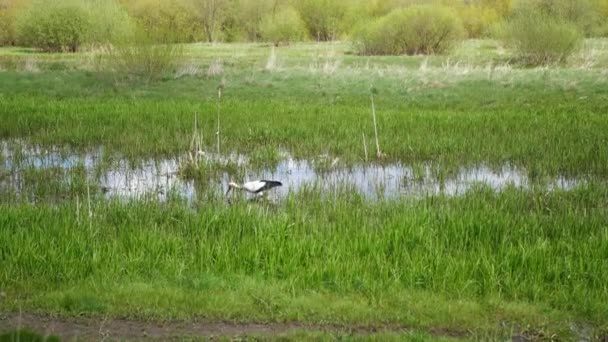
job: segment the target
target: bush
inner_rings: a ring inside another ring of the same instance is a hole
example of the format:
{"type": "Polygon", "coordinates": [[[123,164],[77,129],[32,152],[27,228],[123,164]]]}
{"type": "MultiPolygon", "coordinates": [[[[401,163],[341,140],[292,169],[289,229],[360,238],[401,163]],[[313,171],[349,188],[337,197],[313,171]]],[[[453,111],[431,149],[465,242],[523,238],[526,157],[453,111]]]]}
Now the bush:
{"type": "Polygon", "coordinates": [[[462,6],[458,11],[461,20],[465,31],[468,38],[479,38],[488,35],[491,27],[500,20],[496,9],[478,6],[462,6]]]}
{"type": "Polygon", "coordinates": [[[599,8],[589,0],[536,0],[535,6],[545,14],[551,16],[564,20],[577,26],[585,35],[590,36],[595,34],[595,30],[599,27],[599,8]]]}
{"type": "Polygon", "coordinates": [[[160,42],[190,42],[199,41],[204,38],[204,33],[198,17],[198,9],[193,1],[183,0],[170,1],[148,0],[135,0],[129,2],[127,8],[130,15],[140,29],[147,32],[149,38],[153,38],[160,42]]]}
{"type": "Polygon", "coordinates": [[[274,14],[269,14],[264,20],[261,26],[261,30],[263,39],[273,42],[277,46],[281,43],[288,43],[303,40],[306,35],[306,28],[304,23],[295,9],[288,7],[274,14]]]}
{"type": "Polygon", "coordinates": [[[132,34],[133,29],[130,18],[124,8],[115,0],[91,0],[87,1],[67,0],[35,0],[21,14],[18,20],[19,43],[26,45],[40,48],[46,51],[69,51],[74,52],[85,44],[91,44],[106,45],[121,40],[132,34]]]}
{"type": "Polygon", "coordinates": [[[529,9],[519,11],[505,24],[504,33],[506,42],[517,50],[519,56],[525,63],[533,65],[549,64],[563,62],[570,56],[580,48],[583,38],[582,34],[575,24],[566,21],[539,10],[529,9]]]}
{"type": "Polygon", "coordinates": [[[133,75],[146,77],[150,79],[157,79],[175,71],[177,64],[182,60],[184,53],[182,45],[169,42],[159,42],[159,38],[150,34],[142,30],[138,30],[136,34],[127,41],[120,42],[114,45],[110,53],[105,56],[107,69],[111,70],[119,74],[128,76],[133,75]]]}
{"type": "Polygon", "coordinates": [[[39,0],[31,3],[25,10],[18,20],[18,31],[20,42],[33,47],[39,48],[45,51],[53,52],[64,51],[76,52],[81,45],[86,42],[91,31],[91,19],[87,10],[81,2],[75,1],[65,1],[39,0]]]}
{"type": "Polygon", "coordinates": [[[446,7],[441,6],[419,5],[393,11],[386,16],[376,20],[354,33],[354,46],[360,54],[373,55],[430,54],[439,54],[447,51],[462,38],[463,34],[462,24],[453,11],[446,7]]]}
{"type": "Polygon", "coordinates": [[[98,0],[87,2],[87,9],[91,15],[91,26],[88,38],[88,42],[92,44],[105,45],[121,41],[133,34],[134,27],[132,21],[124,7],[119,3],[114,0],[98,0]]]}
{"type": "Polygon", "coordinates": [[[273,0],[240,0],[235,6],[234,10],[230,16],[234,22],[234,26],[233,30],[236,30],[242,34],[242,37],[249,41],[259,41],[262,37],[262,25],[267,14],[274,11],[275,3],[273,0]]]}
{"type": "Polygon", "coordinates": [[[17,31],[16,26],[17,14],[25,4],[25,0],[0,0],[0,46],[7,45],[15,45],[17,42],[17,31]]]}
{"type": "Polygon", "coordinates": [[[305,24],[310,36],[318,40],[325,41],[333,40],[339,37],[342,33],[342,22],[344,15],[347,11],[348,5],[345,0],[300,0],[295,2],[296,8],[305,24]]]}

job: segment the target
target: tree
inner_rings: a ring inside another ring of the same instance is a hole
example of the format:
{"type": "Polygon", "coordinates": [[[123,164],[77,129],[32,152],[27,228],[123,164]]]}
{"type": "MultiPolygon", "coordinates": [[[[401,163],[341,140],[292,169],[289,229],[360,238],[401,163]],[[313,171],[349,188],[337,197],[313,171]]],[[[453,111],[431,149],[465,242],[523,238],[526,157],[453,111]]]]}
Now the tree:
{"type": "Polygon", "coordinates": [[[17,42],[17,26],[16,28],[17,15],[21,9],[27,5],[27,0],[0,0],[0,46],[5,45],[15,45],[17,42]]]}
{"type": "Polygon", "coordinates": [[[296,8],[306,25],[309,32],[310,36],[322,41],[328,41],[337,38],[342,32],[341,27],[344,16],[348,9],[348,5],[346,1],[323,0],[300,0],[296,2],[296,8]]]}
{"type": "Polygon", "coordinates": [[[91,31],[91,17],[85,6],[81,2],[75,1],[64,1],[40,0],[34,2],[27,7],[21,15],[18,21],[18,30],[21,41],[31,46],[39,48],[45,51],[53,52],[64,51],[76,52],[82,44],[88,42],[89,35],[91,31]]]}
{"type": "Polygon", "coordinates": [[[240,0],[234,12],[234,15],[239,27],[249,41],[256,41],[260,39],[262,35],[261,28],[262,23],[266,15],[273,12],[273,10],[277,2],[276,0],[240,0]]]}
{"type": "Polygon", "coordinates": [[[158,41],[167,42],[191,42],[201,39],[203,35],[200,26],[192,24],[198,20],[198,16],[195,12],[189,0],[176,0],[171,2],[162,0],[134,0],[126,2],[129,13],[135,20],[139,28],[147,32],[150,37],[158,41]]]}
{"type": "Polygon", "coordinates": [[[306,33],[306,28],[304,23],[296,10],[291,7],[287,7],[280,10],[275,13],[269,12],[261,25],[261,29],[264,39],[273,42],[275,46],[277,46],[282,43],[287,43],[304,40],[306,33]]]}
{"type": "Polygon", "coordinates": [[[193,6],[199,21],[203,29],[207,41],[211,42],[215,41],[215,34],[221,26],[226,16],[230,4],[228,0],[190,0],[193,6]]]}

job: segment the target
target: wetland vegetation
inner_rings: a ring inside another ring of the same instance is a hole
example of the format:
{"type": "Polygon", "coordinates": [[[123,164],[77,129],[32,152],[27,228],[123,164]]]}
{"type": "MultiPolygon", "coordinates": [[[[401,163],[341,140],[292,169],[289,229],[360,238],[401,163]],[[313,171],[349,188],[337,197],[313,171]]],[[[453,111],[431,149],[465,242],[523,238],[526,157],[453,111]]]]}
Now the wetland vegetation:
{"type": "Polygon", "coordinates": [[[178,43],[177,55],[170,68],[156,75],[116,71],[108,60],[119,56],[104,49],[84,49],[75,53],[48,53],[25,47],[0,47],[0,315],[13,321],[20,313],[64,319],[108,320],[210,322],[298,324],[295,329],[276,328],[286,339],[503,339],[515,336],[539,339],[602,339],[608,332],[608,40],[585,38],[579,51],[553,65],[533,66],[521,61],[518,48],[487,38],[458,41],[446,55],[367,56],[358,54],[355,45],[347,42],[302,42],[276,46],[266,43],[178,43]],[[252,202],[245,194],[228,203],[223,195],[229,180],[241,181],[269,177],[285,183],[268,201],[252,202]],[[374,119],[377,125],[379,156],[376,152],[374,119]]]}

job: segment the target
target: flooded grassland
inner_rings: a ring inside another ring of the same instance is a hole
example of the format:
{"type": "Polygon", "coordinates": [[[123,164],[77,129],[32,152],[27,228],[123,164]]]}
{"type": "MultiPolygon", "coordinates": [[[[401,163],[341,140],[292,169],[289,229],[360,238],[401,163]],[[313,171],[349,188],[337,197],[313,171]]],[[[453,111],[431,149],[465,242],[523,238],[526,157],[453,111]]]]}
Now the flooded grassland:
{"type": "Polygon", "coordinates": [[[26,58],[39,58],[38,72],[6,68],[0,71],[0,310],[16,321],[18,311],[30,318],[50,314],[71,328],[71,318],[85,316],[87,321],[107,320],[120,326],[120,319],[195,322],[292,322],[296,325],[358,327],[364,331],[385,328],[390,332],[414,329],[428,334],[478,339],[502,339],[513,336],[590,339],[605,336],[608,313],[608,84],[603,52],[596,52],[597,62],[531,69],[513,65],[494,42],[471,42],[452,56],[382,58],[353,57],[344,45],[302,44],[272,50],[276,64],[269,67],[267,45],[188,46],[189,64],[204,70],[212,63],[222,63],[222,74],[175,74],[155,81],[118,77],[102,70],[78,68],[78,55],[65,56],[64,69],[45,67],[45,56],[32,53],[26,58]],[[276,180],[283,183],[262,198],[240,192],[225,196],[229,181],[276,180]]]}

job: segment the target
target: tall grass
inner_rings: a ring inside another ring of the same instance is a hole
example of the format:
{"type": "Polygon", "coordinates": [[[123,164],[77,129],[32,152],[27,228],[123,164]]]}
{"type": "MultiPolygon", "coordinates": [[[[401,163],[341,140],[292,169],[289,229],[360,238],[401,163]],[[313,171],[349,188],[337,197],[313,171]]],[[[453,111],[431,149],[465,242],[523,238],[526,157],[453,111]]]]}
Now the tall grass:
{"type": "MultiPolygon", "coordinates": [[[[607,190],[604,185],[594,183],[569,192],[531,192],[511,188],[497,194],[482,187],[459,198],[435,197],[413,202],[368,202],[344,189],[329,197],[314,189],[294,194],[276,209],[239,202],[227,207],[221,198],[210,199],[193,211],[179,201],[157,202],[94,202],[94,220],[77,221],[75,202],[52,205],[2,205],[0,249],[4,261],[0,274],[0,283],[12,299],[26,306],[41,306],[53,311],[68,312],[72,309],[56,301],[56,296],[83,284],[98,284],[103,292],[89,288],[92,295],[117,304],[123,285],[141,283],[151,289],[166,286],[180,293],[232,290],[247,302],[248,293],[238,285],[221,285],[223,280],[239,277],[257,279],[270,288],[276,282],[283,284],[275,296],[284,296],[286,287],[293,297],[301,297],[312,291],[338,297],[356,295],[375,307],[385,307],[394,314],[388,321],[405,322],[408,306],[400,308],[381,300],[405,291],[426,291],[457,300],[474,301],[523,302],[601,324],[606,323],[608,293],[605,289],[607,269],[606,210],[607,190]]],[[[151,296],[130,300],[127,306],[80,308],[86,312],[101,313],[108,311],[130,315],[146,315],[147,309],[159,316],[170,303],[158,303],[151,296]]],[[[205,315],[205,310],[187,305],[179,315],[205,315]]],[[[260,316],[273,319],[283,317],[279,307],[260,316]]],[[[307,314],[303,305],[303,317],[318,317],[330,314],[324,310],[307,314]]],[[[381,312],[370,320],[385,318],[381,312]]]]}
{"type": "MultiPolygon", "coordinates": [[[[600,95],[605,84],[596,71],[529,70],[496,76],[489,82],[486,70],[480,76],[430,89],[415,78],[405,84],[413,89],[405,93],[401,75],[368,75],[342,72],[321,79],[304,71],[277,75],[261,72],[254,74],[259,83],[272,83],[272,87],[251,85],[246,74],[232,75],[222,97],[222,153],[237,152],[248,154],[264,146],[282,147],[298,158],[314,158],[327,152],[351,165],[362,157],[361,132],[372,138],[368,84],[373,83],[380,91],[374,98],[375,106],[382,109],[377,118],[380,145],[388,160],[406,163],[432,162],[452,170],[475,164],[501,165],[507,163],[525,168],[538,175],[601,176],[608,174],[606,143],[608,128],[604,113],[607,107],[600,95]]],[[[115,87],[114,81],[78,73],[47,73],[30,76],[17,73],[6,73],[0,87],[4,95],[0,109],[0,138],[22,138],[48,145],[68,145],[82,149],[103,145],[108,152],[120,153],[130,158],[143,158],[180,155],[188,150],[192,134],[192,113],[198,112],[200,127],[204,132],[217,132],[217,80],[202,78],[168,80],[148,86],[115,87]],[[45,95],[33,94],[25,86],[43,90],[45,95]],[[201,93],[210,95],[201,99],[201,93]]],[[[443,81],[446,73],[440,69],[412,75],[432,82],[443,81]]],[[[216,136],[206,133],[204,145],[216,147],[216,136]]]]}

